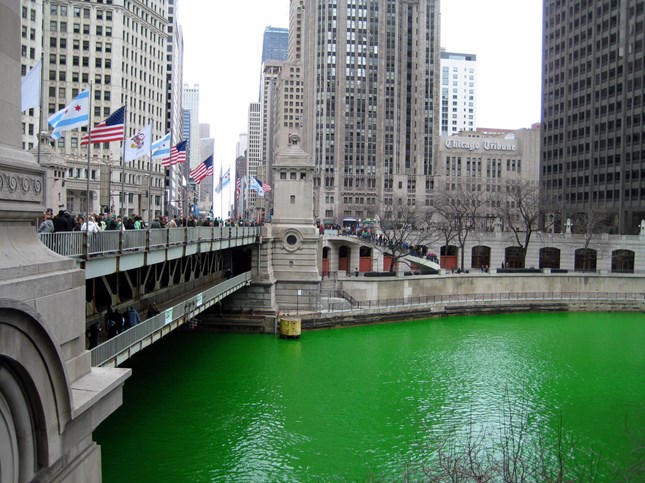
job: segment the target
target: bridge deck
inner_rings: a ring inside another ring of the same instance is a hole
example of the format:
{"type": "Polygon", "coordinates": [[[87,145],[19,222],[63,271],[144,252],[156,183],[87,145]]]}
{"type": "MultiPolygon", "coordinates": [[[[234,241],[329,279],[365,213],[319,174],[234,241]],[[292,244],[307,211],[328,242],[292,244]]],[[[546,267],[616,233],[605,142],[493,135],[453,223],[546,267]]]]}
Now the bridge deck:
{"type": "Polygon", "coordinates": [[[91,350],[92,356],[92,366],[107,367],[114,367],[119,365],[139,351],[155,342],[178,327],[188,322],[196,316],[235,291],[250,284],[251,272],[245,272],[183,300],[179,303],[168,307],[158,315],[146,320],[108,340],[91,350]]]}

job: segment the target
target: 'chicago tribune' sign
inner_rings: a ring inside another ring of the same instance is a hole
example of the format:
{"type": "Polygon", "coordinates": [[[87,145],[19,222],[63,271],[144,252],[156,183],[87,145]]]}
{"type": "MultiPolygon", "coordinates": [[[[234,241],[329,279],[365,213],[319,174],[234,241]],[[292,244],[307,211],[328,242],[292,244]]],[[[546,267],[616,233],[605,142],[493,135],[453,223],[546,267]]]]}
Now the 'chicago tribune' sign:
{"type": "Polygon", "coordinates": [[[477,140],[470,141],[449,139],[444,142],[447,149],[456,149],[473,151],[477,151],[482,149],[485,151],[508,151],[515,152],[519,149],[516,144],[510,144],[497,141],[483,140],[485,141],[477,140]]]}

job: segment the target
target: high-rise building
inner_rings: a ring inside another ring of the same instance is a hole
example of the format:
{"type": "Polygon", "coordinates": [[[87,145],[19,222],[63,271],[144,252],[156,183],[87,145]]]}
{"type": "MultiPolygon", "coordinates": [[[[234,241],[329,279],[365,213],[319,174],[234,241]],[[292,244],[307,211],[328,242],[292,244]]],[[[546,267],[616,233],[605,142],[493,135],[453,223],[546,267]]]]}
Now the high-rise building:
{"type": "Polygon", "coordinates": [[[471,54],[448,52],[441,50],[441,136],[454,135],[464,131],[472,131],[476,129],[476,55],[471,54]]]}
{"type": "Polygon", "coordinates": [[[260,102],[263,102],[262,97],[265,90],[264,81],[265,72],[267,63],[275,63],[287,60],[288,56],[288,40],[289,38],[288,29],[271,27],[270,26],[265,29],[263,38],[263,42],[261,68],[261,76],[262,80],[260,86],[260,102]]]}
{"type": "Polygon", "coordinates": [[[274,147],[274,134],[277,130],[276,122],[277,124],[278,97],[278,85],[280,81],[280,76],[284,63],[281,61],[265,61],[264,66],[262,80],[261,104],[262,106],[262,149],[261,162],[258,168],[258,175],[270,185],[272,184],[272,171],[274,147]]]}
{"type": "MultiPolygon", "coordinates": [[[[258,169],[261,163],[262,151],[262,111],[260,102],[254,102],[249,104],[248,117],[248,133],[247,166],[246,179],[258,176],[258,169]]],[[[252,219],[256,217],[256,208],[261,207],[258,204],[258,197],[256,192],[248,190],[247,184],[246,215],[252,219]]]]}
{"type": "MultiPolygon", "coordinates": [[[[166,133],[167,60],[166,43],[171,32],[170,5],[177,1],[155,0],[120,2],[87,2],[75,0],[61,0],[54,2],[22,0],[22,68],[24,73],[43,56],[43,90],[42,95],[43,115],[41,120],[36,109],[23,114],[24,133],[23,142],[25,149],[34,150],[38,147],[38,131],[48,131],[47,118],[70,103],[81,91],[91,88],[91,104],[90,127],[96,125],[122,106],[126,106],[126,139],[151,122],[154,139],[166,133]]],[[[160,216],[163,209],[164,171],[157,160],[151,163],[146,157],[121,165],[121,142],[106,143],[91,145],[90,156],[80,140],[87,131],[87,127],[64,132],[61,138],[47,146],[48,154],[41,159],[41,165],[58,173],[57,199],[51,199],[48,193],[48,204],[55,209],[66,208],[73,211],[115,210],[120,213],[141,215],[146,221],[149,216],[160,216]],[[152,175],[151,192],[146,196],[150,178],[147,173],[152,175]]]]}
{"type": "Polygon", "coordinates": [[[330,0],[325,2],[305,1],[303,65],[304,77],[304,124],[303,149],[312,156],[316,166],[314,189],[316,218],[326,223],[339,223],[346,219],[374,218],[380,202],[422,207],[429,203],[433,185],[435,141],[438,137],[439,121],[436,114],[439,104],[438,89],[440,58],[439,31],[439,0],[330,0]]]}
{"type": "Polygon", "coordinates": [[[188,153],[189,165],[191,169],[200,164],[199,141],[200,137],[199,130],[199,84],[195,84],[192,88],[188,84],[184,84],[183,91],[183,109],[189,111],[190,122],[191,128],[187,130],[184,125],[184,139],[188,141],[188,153]]]}
{"type": "MultiPolygon", "coordinates": [[[[199,213],[204,214],[209,214],[212,208],[214,196],[214,187],[218,184],[220,173],[220,168],[215,169],[215,164],[213,164],[213,175],[205,178],[197,185],[195,191],[197,198],[199,213]]],[[[199,124],[200,138],[200,145],[199,150],[201,158],[200,164],[210,156],[214,156],[215,139],[210,137],[210,124],[199,124]]]]}
{"type": "Polygon", "coordinates": [[[595,210],[608,210],[614,213],[614,230],[627,234],[636,234],[639,223],[645,216],[645,127],[644,64],[645,60],[643,19],[645,15],[645,0],[585,0],[573,2],[544,0],[542,110],[542,186],[546,193],[555,199],[564,217],[574,219],[577,214],[595,210]]]}
{"type": "Polygon", "coordinates": [[[262,59],[262,64],[269,60],[278,61],[286,60],[288,56],[288,29],[284,28],[277,28],[269,26],[265,30],[263,38],[262,59]]]}
{"type": "MultiPolygon", "coordinates": [[[[166,77],[167,81],[166,90],[166,126],[165,133],[170,132],[172,145],[176,144],[181,138],[182,125],[183,79],[183,53],[184,47],[182,30],[177,21],[178,0],[168,0],[168,35],[166,39],[166,58],[167,66],[166,77]]],[[[181,166],[174,165],[165,169],[166,181],[166,188],[164,204],[166,214],[176,214],[177,204],[169,201],[181,199],[181,166]]]]}

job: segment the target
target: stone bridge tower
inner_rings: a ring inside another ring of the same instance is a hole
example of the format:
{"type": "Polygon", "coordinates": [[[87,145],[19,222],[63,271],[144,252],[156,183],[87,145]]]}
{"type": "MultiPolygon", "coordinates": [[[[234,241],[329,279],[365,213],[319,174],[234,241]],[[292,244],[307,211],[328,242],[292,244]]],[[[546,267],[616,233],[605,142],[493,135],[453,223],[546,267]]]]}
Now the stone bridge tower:
{"type": "Polygon", "coordinates": [[[232,295],[228,301],[230,309],[257,314],[274,315],[277,311],[294,314],[301,311],[319,310],[321,274],[321,239],[313,218],[313,183],[314,165],[309,155],[301,149],[299,134],[290,134],[289,146],[275,156],[273,166],[273,206],[274,212],[271,222],[263,225],[261,241],[253,250],[253,278],[251,286],[232,295]]]}
{"type": "Polygon", "coordinates": [[[85,277],[72,260],[50,251],[37,239],[35,221],[45,209],[45,172],[30,155],[21,149],[20,84],[20,0],[0,0],[0,461],[0,482],[101,482],[101,449],[92,441],[92,431],[121,404],[123,384],[130,373],[129,369],[100,369],[91,367],[91,354],[85,348],[85,277]]]}
{"type": "Polygon", "coordinates": [[[274,213],[271,223],[272,230],[271,238],[273,269],[276,281],[276,300],[280,311],[309,310],[318,310],[320,301],[321,264],[321,239],[318,229],[314,224],[313,178],[315,167],[309,155],[300,148],[300,134],[292,133],[289,137],[289,146],[275,156],[273,165],[274,195],[274,213]]]}

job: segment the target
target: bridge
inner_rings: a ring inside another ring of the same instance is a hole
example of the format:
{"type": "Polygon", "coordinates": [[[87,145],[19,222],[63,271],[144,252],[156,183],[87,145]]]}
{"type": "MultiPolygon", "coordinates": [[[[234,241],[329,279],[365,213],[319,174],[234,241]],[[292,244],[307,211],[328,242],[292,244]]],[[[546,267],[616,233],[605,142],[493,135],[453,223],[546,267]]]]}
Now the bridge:
{"type": "Polygon", "coordinates": [[[86,317],[88,326],[101,321],[108,305],[122,313],[127,306],[135,305],[142,315],[149,302],[155,300],[163,312],[102,343],[92,350],[92,367],[116,367],[131,356],[195,317],[238,290],[249,285],[251,280],[250,257],[246,252],[249,246],[257,244],[261,235],[260,227],[224,227],[187,227],[163,229],[108,231],[89,233],[80,231],[39,234],[40,241],[51,250],[75,260],[78,267],[86,271],[86,317]]]}

